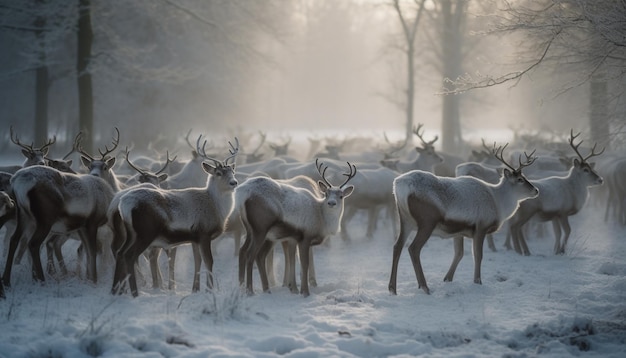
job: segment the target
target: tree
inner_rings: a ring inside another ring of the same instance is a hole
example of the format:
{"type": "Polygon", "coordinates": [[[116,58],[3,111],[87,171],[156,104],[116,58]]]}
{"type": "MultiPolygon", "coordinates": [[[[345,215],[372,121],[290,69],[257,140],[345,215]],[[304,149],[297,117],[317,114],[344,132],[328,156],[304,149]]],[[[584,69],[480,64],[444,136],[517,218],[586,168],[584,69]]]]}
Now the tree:
{"type": "Polygon", "coordinates": [[[525,65],[519,69],[501,74],[472,75],[466,74],[453,81],[454,86],[446,93],[460,93],[470,90],[495,86],[506,83],[516,84],[525,77],[540,70],[550,69],[557,73],[577,73],[576,77],[570,81],[561,77],[560,84],[555,89],[556,96],[588,83],[590,91],[590,101],[589,124],[592,140],[598,142],[606,141],[612,132],[611,125],[623,127],[623,120],[616,121],[619,107],[609,105],[623,100],[626,56],[626,1],[570,0],[541,1],[497,2],[502,6],[493,13],[494,21],[491,29],[484,34],[506,35],[523,34],[526,41],[517,46],[520,50],[519,57],[527,59],[525,65]],[[614,95],[608,98],[609,92],[614,95]]]}
{"type": "Polygon", "coordinates": [[[88,153],[93,151],[93,126],[94,106],[92,76],[89,67],[92,54],[93,33],[91,19],[91,0],[78,0],[77,40],[76,74],[78,90],[78,94],[79,130],[85,134],[82,144],[88,153]]]}
{"type": "Polygon", "coordinates": [[[401,26],[404,43],[404,45],[401,49],[405,56],[406,62],[406,78],[405,101],[404,105],[405,111],[405,123],[406,143],[411,142],[413,134],[412,133],[414,123],[416,68],[415,62],[416,50],[416,38],[418,27],[424,11],[426,0],[413,0],[413,6],[407,7],[403,7],[399,0],[392,0],[392,4],[401,26]],[[412,12],[413,16],[408,15],[412,12]]]}
{"type": "Polygon", "coordinates": [[[67,35],[67,28],[63,25],[61,19],[65,19],[67,14],[67,6],[47,0],[33,0],[31,1],[10,1],[0,5],[0,17],[3,21],[0,25],[0,30],[16,40],[20,45],[20,54],[21,58],[14,66],[2,69],[3,77],[14,80],[25,73],[33,73],[35,77],[34,96],[34,142],[44,143],[48,138],[49,89],[54,79],[50,74],[50,66],[56,66],[51,58],[57,49],[51,43],[67,35]]]}

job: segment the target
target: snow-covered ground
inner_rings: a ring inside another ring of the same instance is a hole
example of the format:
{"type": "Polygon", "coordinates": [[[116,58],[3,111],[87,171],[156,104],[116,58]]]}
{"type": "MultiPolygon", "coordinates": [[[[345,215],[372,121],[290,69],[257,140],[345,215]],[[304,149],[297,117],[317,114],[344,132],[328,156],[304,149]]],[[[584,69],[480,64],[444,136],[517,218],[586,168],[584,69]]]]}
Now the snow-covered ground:
{"type": "MultiPolygon", "coordinates": [[[[0,302],[0,357],[74,357],[93,356],[116,357],[233,356],[266,357],[278,355],[292,357],[336,356],[341,357],[426,356],[501,356],[514,357],[545,356],[549,357],[580,356],[623,357],[626,348],[626,227],[602,221],[602,208],[588,205],[583,212],[572,218],[573,230],[566,256],[552,255],[551,226],[546,226],[547,236],[529,239],[532,256],[523,257],[502,248],[504,237],[496,235],[497,252],[490,252],[486,245],[482,269],[482,285],[474,285],[471,245],[466,244],[466,254],[457,271],[454,283],[444,283],[443,278],[452,259],[453,241],[432,237],[422,252],[423,267],[432,293],[428,295],[418,288],[408,253],[404,251],[400,261],[397,297],[387,291],[394,239],[388,224],[381,223],[374,239],[360,238],[365,230],[365,216],[356,218],[352,242],[343,242],[337,237],[315,251],[318,285],[307,298],[292,294],[286,288],[275,287],[270,294],[258,292],[253,296],[241,295],[237,281],[237,260],[233,255],[233,239],[225,239],[214,244],[217,290],[190,295],[191,267],[188,249],[181,249],[177,266],[177,292],[154,290],[145,285],[138,298],[110,295],[111,271],[100,266],[100,281],[96,286],[75,276],[48,280],[43,285],[32,283],[28,259],[16,267],[6,300],[0,302]]],[[[75,246],[69,242],[64,249],[70,259],[75,246]]],[[[282,261],[276,259],[276,272],[281,273],[282,261]]],[[[260,289],[256,274],[255,288],[260,289]]]]}

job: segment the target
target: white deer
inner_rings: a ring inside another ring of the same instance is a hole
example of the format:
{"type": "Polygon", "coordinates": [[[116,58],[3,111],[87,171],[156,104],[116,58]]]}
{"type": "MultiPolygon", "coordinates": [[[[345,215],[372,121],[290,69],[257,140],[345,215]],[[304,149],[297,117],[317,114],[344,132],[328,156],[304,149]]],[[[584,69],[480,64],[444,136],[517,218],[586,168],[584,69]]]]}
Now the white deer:
{"type": "MultiPolygon", "coordinates": [[[[190,242],[198,245],[209,275],[207,281],[211,289],[213,281],[212,277],[213,261],[211,242],[223,233],[228,218],[233,209],[234,191],[238,183],[234,176],[235,166],[235,158],[239,149],[238,139],[235,147],[229,141],[231,155],[222,161],[210,158],[214,165],[203,162],[201,167],[209,174],[205,187],[165,190],[154,188],[140,188],[131,190],[120,198],[118,207],[122,226],[115,230],[126,230],[126,240],[116,252],[116,265],[113,283],[112,293],[122,293],[126,290],[124,281],[127,276],[132,296],[138,295],[134,266],[139,256],[151,245],[159,245],[167,248],[190,242]]],[[[199,291],[200,260],[196,259],[192,290],[199,291]]]]}
{"type": "Polygon", "coordinates": [[[317,169],[322,178],[317,184],[324,196],[320,198],[307,189],[299,188],[264,177],[250,178],[237,189],[236,204],[247,232],[246,241],[240,251],[240,281],[245,271],[246,287],[248,294],[253,294],[252,274],[254,262],[256,261],[264,291],[270,291],[265,264],[266,255],[273,245],[272,240],[293,239],[297,242],[300,254],[301,268],[301,294],[309,296],[309,255],[311,246],[321,244],[326,238],[339,232],[344,208],[344,199],[353,192],[354,186],[346,184],[356,175],[356,167],[348,163],[350,171],[344,175],[348,178],[340,185],[335,187],[325,178],[326,168],[316,162],[317,169]]]}
{"type": "Polygon", "coordinates": [[[429,172],[417,170],[406,173],[396,178],[394,182],[394,193],[400,218],[400,232],[393,249],[393,257],[389,288],[391,294],[396,294],[396,287],[398,262],[405,243],[412,231],[417,229],[417,233],[408,250],[410,254],[418,284],[426,293],[430,293],[423,271],[420,257],[421,249],[432,234],[444,237],[454,237],[454,259],[443,281],[452,281],[457,266],[463,255],[463,236],[473,238],[474,274],[474,283],[481,283],[481,265],[485,235],[496,231],[516,210],[520,201],[537,196],[539,191],[522,175],[522,168],[533,163],[532,154],[527,156],[525,164],[520,160],[519,168],[514,168],[505,161],[502,156],[505,146],[493,150],[494,155],[507,166],[500,181],[495,185],[476,178],[467,176],[453,178],[436,176],[429,172]]]}
{"type": "Polygon", "coordinates": [[[512,239],[516,253],[530,255],[523,233],[523,227],[531,218],[535,217],[542,221],[552,221],[555,236],[554,254],[564,254],[567,242],[571,232],[568,217],[579,212],[588,198],[588,188],[592,186],[601,185],[604,181],[594,170],[594,163],[589,163],[588,160],[603,153],[604,149],[596,154],[596,144],[586,158],[581,155],[578,149],[582,141],[574,145],[574,141],[581,133],[574,135],[572,130],[570,134],[569,143],[579,157],[573,160],[573,164],[566,177],[554,176],[536,180],[531,180],[532,184],[538,188],[540,192],[539,196],[533,199],[522,202],[518,210],[509,221],[512,239]],[[565,232],[561,243],[562,230],[565,232]]]}

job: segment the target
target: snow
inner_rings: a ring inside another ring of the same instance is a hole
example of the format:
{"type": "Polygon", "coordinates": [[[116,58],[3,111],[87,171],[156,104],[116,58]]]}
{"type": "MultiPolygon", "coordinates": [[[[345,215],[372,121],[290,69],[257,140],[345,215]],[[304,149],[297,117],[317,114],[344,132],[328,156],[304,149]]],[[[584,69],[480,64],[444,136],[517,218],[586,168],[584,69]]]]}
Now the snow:
{"type": "MultiPolygon", "coordinates": [[[[261,293],[258,276],[255,272],[256,295],[246,296],[238,287],[237,258],[233,256],[233,239],[225,238],[214,243],[216,290],[190,294],[192,268],[189,248],[180,249],[177,263],[177,288],[175,292],[153,289],[145,284],[137,298],[111,295],[112,269],[99,265],[99,284],[91,284],[75,274],[62,278],[50,278],[43,284],[35,284],[30,277],[30,263],[26,259],[16,266],[6,300],[0,302],[0,357],[179,357],[318,357],[370,357],[405,356],[456,357],[493,356],[520,357],[538,356],[551,357],[576,356],[623,357],[626,346],[626,233],[618,223],[604,223],[602,205],[592,203],[571,219],[573,230],[565,256],[552,255],[551,225],[544,225],[545,235],[534,229],[528,243],[533,255],[525,257],[503,248],[504,235],[496,235],[497,253],[486,248],[482,266],[482,285],[473,284],[473,265],[470,241],[466,239],[465,256],[459,265],[453,282],[442,282],[453,255],[453,241],[432,237],[422,251],[423,268],[432,294],[428,295],[418,288],[408,253],[405,249],[400,259],[397,296],[390,295],[387,288],[390,272],[394,238],[388,223],[381,221],[374,238],[365,239],[366,216],[357,216],[351,228],[352,240],[346,243],[336,236],[315,251],[318,287],[312,288],[310,297],[291,294],[287,288],[274,287],[271,293],[261,293]]],[[[63,247],[71,268],[75,268],[75,243],[69,242],[63,247]]],[[[281,280],[282,256],[279,252],[275,259],[276,279],[281,280]]],[[[146,263],[141,263],[144,276],[149,277],[146,263]]]]}

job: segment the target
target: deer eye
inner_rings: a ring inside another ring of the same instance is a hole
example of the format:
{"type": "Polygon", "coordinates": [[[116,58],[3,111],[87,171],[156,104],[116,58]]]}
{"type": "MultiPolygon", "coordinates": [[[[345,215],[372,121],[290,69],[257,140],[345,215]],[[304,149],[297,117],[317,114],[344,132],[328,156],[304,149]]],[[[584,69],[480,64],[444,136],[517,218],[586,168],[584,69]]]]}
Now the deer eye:
{"type": "Polygon", "coordinates": [[[524,181],[525,180],[521,177],[518,177],[517,181],[519,182],[517,183],[523,183],[524,181]]]}

